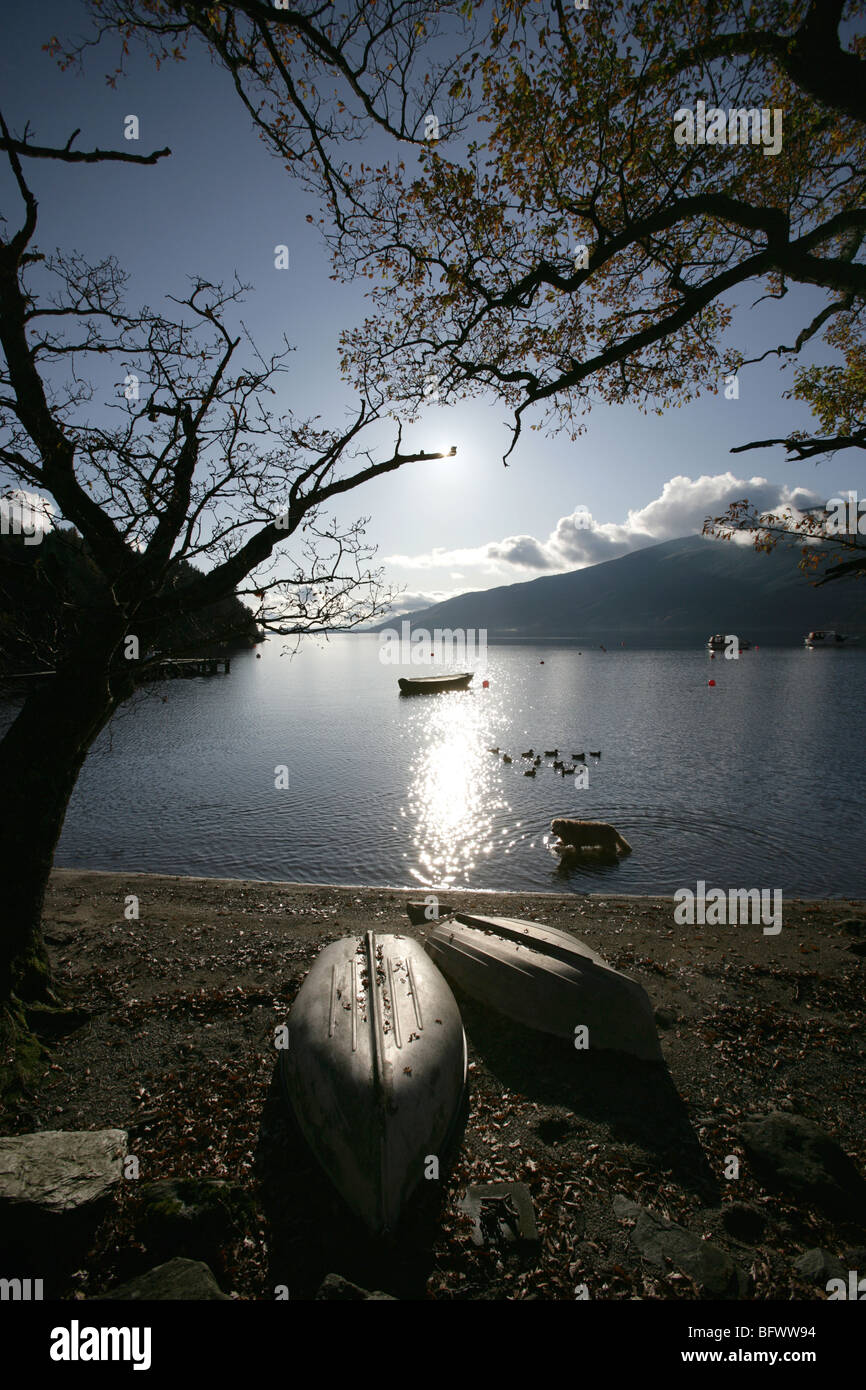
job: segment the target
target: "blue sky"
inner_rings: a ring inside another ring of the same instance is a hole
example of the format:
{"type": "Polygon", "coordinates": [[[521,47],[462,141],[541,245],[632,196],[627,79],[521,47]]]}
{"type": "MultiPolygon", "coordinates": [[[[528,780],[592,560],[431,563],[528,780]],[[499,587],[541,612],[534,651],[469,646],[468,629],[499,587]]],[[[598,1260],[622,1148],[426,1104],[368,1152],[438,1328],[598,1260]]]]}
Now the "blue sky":
{"type": "MultiPolygon", "coordinates": [[[[30,160],[27,172],[40,203],[39,246],[74,248],[91,257],[114,253],[131,275],[130,297],[157,306],[165,291],[183,292],[187,274],[228,281],[234,273],[254,287],[242,315],[263,351],[277,349],[282,333],[298,348],[282,387],[287,405],[338,424],[354,398],[338,374],[338,334],[365,315],[364,287],[332,282],[326,248],[305,218],[314,207],[255,135],[226,75],[199,49],[191,49],[187,62],[156,67],[134,50],[129,73],[113,90],[104,80],[114,54],[91,53],[84,72],[62,71],[40,47],[54,32],[64,38],[89,31],[86,13],[81,5],[49,0],[7,18],[0,62],[3,113],[17,132],[29,118],[41,143],[62,143],[80,125],[79,147],[132,148],[140,153],[168,145],[174,154],[157,166],[64,166],[30,160]],[[142,137],[135,147],[123,142],[124,116],[138,115],[142,137]],[[274,246],[289,245],[290,270],[274,270],[274,246]]],[[[457,445],[456,459],[415,464],[352,495],[340,516],[370,515],[368,533],[392,582],[407,586],[408,607],[458,591],[521,580],[614,556],[634,546],[699,531],[706,513],[722,513],[728,501],[748,494],[770,504],[803,488],[822,500],[852,489],[866,496],[866,466],[853,450],[821,465],[787,463],[781,448],[731,456],[730,446],[808,426],[809,412],[780,399],[786,382],[775,359],[741,374],[739,400],[710,396],[657,418],[630,408],[598,405],[587,418],[588,431],[577,441],[526,431],[506,470],[500,460],[509,440],[503,407],[476,400],[449,410],[433,405],[405,441],[428,451],[457,445]],[[588,508],[593,522],[588,528],[568,520],[578,507],[588,508]]],[[[736,323],[738,341],[756,352],[791,338],[824,299],[817,293],[795,289],[784,301],[746,310],[736,323]]],[[[761,293],[756,285],[739,292],[738,303],[749,306],[761,293]]],[[[3,175],[3,205],[9,215],[8,178],[3,175]]]]}

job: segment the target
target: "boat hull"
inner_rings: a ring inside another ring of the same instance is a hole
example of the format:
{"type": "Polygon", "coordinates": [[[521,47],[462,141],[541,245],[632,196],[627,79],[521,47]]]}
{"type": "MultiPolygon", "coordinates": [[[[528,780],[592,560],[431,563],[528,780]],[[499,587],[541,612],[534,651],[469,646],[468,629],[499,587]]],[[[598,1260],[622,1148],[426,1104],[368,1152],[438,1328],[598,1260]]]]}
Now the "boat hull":
{"type": "Polygon", "coordinates": [[[429,1155],[442,1158],[459,1112],[466,1082],[466,1042],[458,1007],[447,982],[414,938],[367,933],[364,938],[345,938],[326,947],[317,958],[295,1000],[288,1019],[288,1048],[281,1053],[283,1080],[299,1126],[319,1162],[348,1205],[375,1235],[395,1229],[406,1203],[422,1178],[429,1155]]]}
{"type": "Polygon", "coordinates": [[[641,985],[609,966],[597,953],[567,933],[539,924],[512,919],[457,913],[453,921],[437,924],[425,937],[425,948],[451,983],[471,997],[522,1024],[556,1036],[575,1038],[578,1027],[588,1028],[588,1047],[624,1052],[648,1061],[662,1060],[652,1005],[641,985]]]}
{"type": "Polygon", "coordinates": [[[399,678],[398,683],[401,694],[407,695],[439,693],[454,690],[466,690],[473,678],[474,673],[468,672],[451,676],[435,677],[399,678]]]}

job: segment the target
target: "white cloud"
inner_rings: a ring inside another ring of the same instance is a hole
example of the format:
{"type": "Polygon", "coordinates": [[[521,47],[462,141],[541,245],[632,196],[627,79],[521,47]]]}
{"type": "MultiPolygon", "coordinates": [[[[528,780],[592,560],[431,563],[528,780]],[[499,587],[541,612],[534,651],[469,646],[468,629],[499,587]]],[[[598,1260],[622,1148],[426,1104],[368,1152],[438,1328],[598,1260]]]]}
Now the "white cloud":
{"type": "Polygon", "coordinates": [[[417,591],[407,591],[396,596],[389,611],[389,616],[395,618],[445,601],[467,591],[465,587],[447,591],[443,590],[417,591]]]}
{"type": "MultiPolygon", "coordinates": [[[[822,502],[821,496],[806,489],[773,483],[762,477],[740,478],[730,471],[694,478],[679,474],[665,483],[660,496],[640,508],[629,509],[623,522],[597,522],[582,503],[570,515],[561,517],[545,540],[525,534],[510,536],[471,548],[448,550],[440,547],[422,555],[388,555],[384,563],[407,570],[433,570],[458,565],[462,567],[460,577],[473,579],[462,571],[475,570],[474,587],[485,587],[485,583],[509,583],[532,574],[569,571],[618,557],[638,548],[701,532],[706,518],[724,515],[730,503],[746,498],[762,512],[788,507],[799,509],[822,502]]],[[[441,595],[426,601],[441,601],[441,595]]]]}
{"type": "Polygon", "coordinates": [[[528,535],[510,536],[499,542],[491,542],[485,547],[487,558],[496,562],[528,569],[547,569],[556,567],[555,562],[550,555],[544,543],[528,535]]]}

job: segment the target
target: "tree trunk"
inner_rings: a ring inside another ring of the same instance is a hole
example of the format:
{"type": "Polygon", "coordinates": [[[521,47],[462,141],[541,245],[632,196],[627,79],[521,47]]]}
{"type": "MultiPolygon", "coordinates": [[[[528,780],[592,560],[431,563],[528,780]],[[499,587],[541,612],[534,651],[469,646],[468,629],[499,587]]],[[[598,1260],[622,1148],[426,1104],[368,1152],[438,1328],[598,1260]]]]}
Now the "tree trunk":
{"type": "Polygon", "coordinates": [[[119,640],[116,632],[112,638],[98,636],[81,643],[55,676],[31,693],[0,745],[0,889],[3,901],[3,924],[0,930],[0,1008],[14,999],[24,1003],[50,998],[50,977],[41,928],[44,896],[69,800],[88,751],[117,706],[132,690],[132,681],[122,672],[120,682],[110,680],[111,660],[119,640]]]}

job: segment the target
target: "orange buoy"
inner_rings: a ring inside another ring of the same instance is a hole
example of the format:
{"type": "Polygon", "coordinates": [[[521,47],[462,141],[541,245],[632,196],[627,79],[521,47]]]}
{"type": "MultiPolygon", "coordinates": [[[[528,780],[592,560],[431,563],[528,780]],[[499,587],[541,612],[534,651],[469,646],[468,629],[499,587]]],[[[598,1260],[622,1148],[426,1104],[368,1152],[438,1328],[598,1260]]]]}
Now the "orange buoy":
{"type": "Polygon", "coordinates": [[[707,682],[710,687],[714,687],[716,684],[715,680],[711,679],[707,682]]]}
{"type": "Polygon", "coordinates": [[[486,689],[489,688],[489,681],[485,679],[482,683],[482,688],[486,689]]]}

